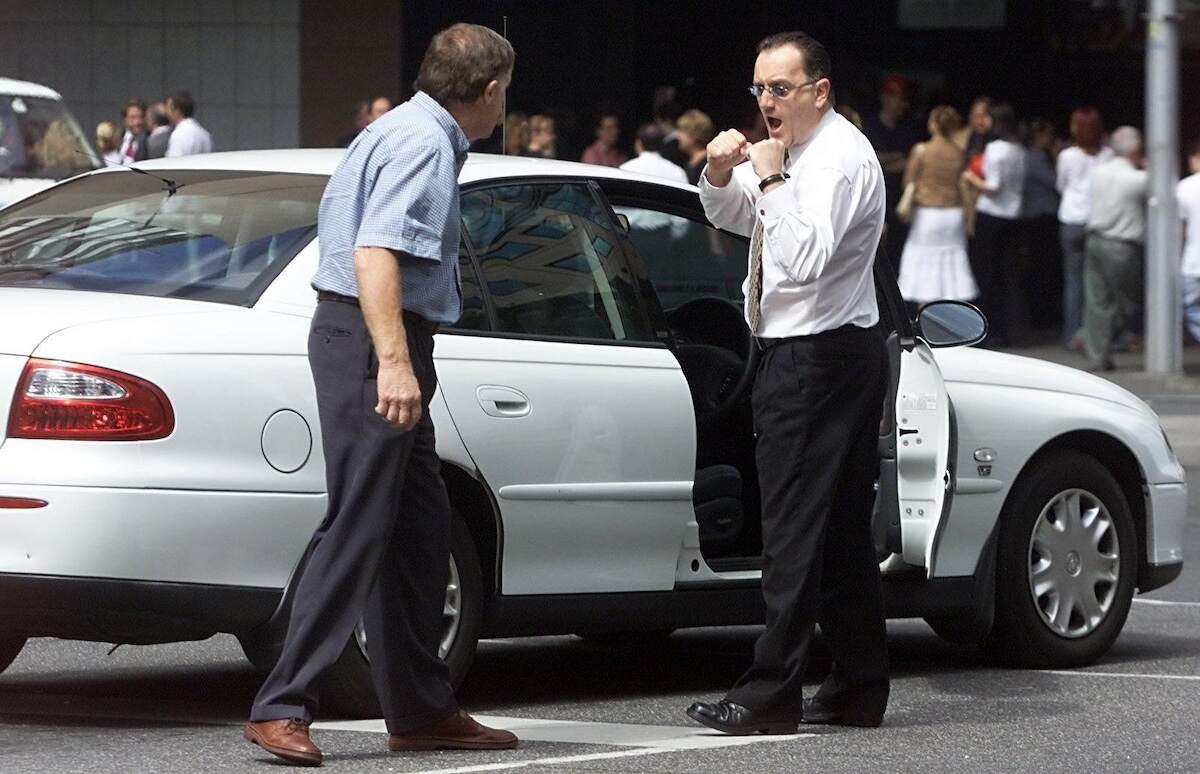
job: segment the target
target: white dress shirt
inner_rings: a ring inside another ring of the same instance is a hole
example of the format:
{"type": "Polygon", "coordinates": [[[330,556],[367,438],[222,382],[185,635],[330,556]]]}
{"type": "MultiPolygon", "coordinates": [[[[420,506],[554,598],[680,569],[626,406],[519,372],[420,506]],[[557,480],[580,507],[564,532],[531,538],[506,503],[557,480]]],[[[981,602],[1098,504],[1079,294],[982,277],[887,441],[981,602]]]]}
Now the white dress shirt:
{"type": "Polygon", "coordinates": [[[172,157],[212,152],[212,142],[210,133],[193,118],[187,117],[174,127],[168,142],[166,157],[172,157]]]}
{"type": "Polygon", "coordinates": [[[1180,217],[1185,222],[1186,228],[1184,240],[1182,271],[1183,275],[1200,277],[1200,173],[1195,173],[1179,182],[1177,188],[1177,197],[1180,217]]]}
{"type": "Polygon", "coordinates": [[[130,152],[130,148],[134,143],[136,139],[132,132],[127,129],[124,133],[121,145],[119,149],[121,165],[129,165],[134,163],[134,157],[130,152]]]}
{"type": "Polygon", "coordinates": [[[1003,140],[993,140],[986,145],[982,164],[984,185],[976,204],[976,211],[1000,218],[1017,219],[1021,216],[1022,202],[1026,171],[1026,155],[1024,147],[1014,142],[1003,140]]]}
{"type": "Polygon", "coordinates": [[[1104,238],[1139,243],[1145,243],[1145,213],[1148,184],[1148,173],[1135,167],[1126,157],[1115,157],[1096,166],[1093,170],[1090,189],[1090,208],[1087,230],[1104,238]]]}
{"type": "MultiPolygon", "coordinates": [[[[759,178],[748,161],[734,168],[732,182],[721,188],[711,186],[704,171],[699,187],[706,214],[714,225],[745,236],[751,236],[757,218],[763,222],[761,321],[756,335],[773,338],[813,334],[851,324],[871,328],[879,319],[872,268],[884,222],[885,196],[882,172],[875,151],[863,134],[841,115],[829,109],[807,141],[789,149],[788,180],[765,195],[758,190],[759,178]]],[[[749,296],[749,277],[743,284],[743,294],[749,296]]]]}
{"type": "Polygon", "coordinates": [[[688,182],[687,175],[684,169],[662,157],[658,152],[646,151],[620,165],[620,169],[669,179],[673,181],[686,184],[688,182]]]}
{"type": "Polygon", "coordinates": [[[1096,155],[1088,153],[1078,146],[1072,146],[1063,150],[1057,158],[1056,167],[1057,188],[1061,194],[1061,198],[1058,213],[1058,220],[1062,223],[1074,225],[1086,225],[1090,207],[1090,183],[1091,173],[1096,165],[1113,157],[1113,150],[1103,145],[1096,155]]]}

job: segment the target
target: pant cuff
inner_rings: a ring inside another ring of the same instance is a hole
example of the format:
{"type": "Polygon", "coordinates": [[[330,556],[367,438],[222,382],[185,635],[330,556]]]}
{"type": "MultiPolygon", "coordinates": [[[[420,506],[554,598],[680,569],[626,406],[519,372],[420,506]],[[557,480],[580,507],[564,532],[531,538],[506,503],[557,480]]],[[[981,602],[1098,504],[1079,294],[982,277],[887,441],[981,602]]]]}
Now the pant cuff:
{"type": "Polygon", "coordinates": [[[385,724],[390,734],[405,734],[448,718],[458,710],[457,705],[452,705],[447,708],[416,714],[385,718],[385,724]]]}
{"type": "Polygon", "coordinates": [[[275,704],[274,705],[256,706],[251,709],[250,722],[259,722],[292,718],[298,718],[307,723],[311,723],[313,719],[311,712],[303,706],[275,704]]]}

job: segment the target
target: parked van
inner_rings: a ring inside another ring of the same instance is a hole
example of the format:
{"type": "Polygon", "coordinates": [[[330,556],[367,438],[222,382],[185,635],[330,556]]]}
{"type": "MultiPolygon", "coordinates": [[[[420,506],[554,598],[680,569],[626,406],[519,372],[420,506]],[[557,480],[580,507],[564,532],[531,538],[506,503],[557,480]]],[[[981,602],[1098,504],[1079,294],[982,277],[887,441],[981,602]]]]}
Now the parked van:
{"type": "Polygon", "coordinates": [[[51,185],[58,180],[101,167],[102,163],[88,138],[57,92],[37,84],[0,77],[0,208],[51,185]]]}

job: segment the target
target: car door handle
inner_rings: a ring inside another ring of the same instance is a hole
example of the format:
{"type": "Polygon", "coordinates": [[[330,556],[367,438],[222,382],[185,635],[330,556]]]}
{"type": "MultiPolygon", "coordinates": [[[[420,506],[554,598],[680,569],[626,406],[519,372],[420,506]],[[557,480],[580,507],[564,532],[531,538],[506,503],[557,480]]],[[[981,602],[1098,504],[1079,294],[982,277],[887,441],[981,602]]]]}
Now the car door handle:
{"type": "Polygon", "coordinates": [[[898,433],[899,436],[902,436],[917,433],[920,431],[916,428],[899,428],[898,433]]]}
{"type": "Polygon", "coordinates": [[[505,418],[526,417],[530,412],[531,408],[528,398],[521,392],[512,388],[492,385],[482,385],[477,388],[477,398],[484,412],[490,416],[505,418]]]}

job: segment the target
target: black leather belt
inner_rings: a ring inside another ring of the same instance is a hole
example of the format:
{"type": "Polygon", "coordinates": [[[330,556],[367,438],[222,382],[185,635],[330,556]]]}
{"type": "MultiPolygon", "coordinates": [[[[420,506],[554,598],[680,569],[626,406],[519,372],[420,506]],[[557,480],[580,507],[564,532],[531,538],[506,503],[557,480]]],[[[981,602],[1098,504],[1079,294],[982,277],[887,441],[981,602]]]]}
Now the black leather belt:
{"type": "MultiPolygon", "coordinates": [[[[437,333],[440,327],[437,323],[430,321],[414,312],[405,309],[401,311],[406,328],[412,328],[417,331],[431,336],[437,333]]],[[[318,301],[327,301],[351,305],[356,307],[360,306],[358,298],[329,291],[318,290],[317,295],[318,301]]]]}
{"type": "Polygon", "coordinates": [[[760,350],[765,351],[781,344],[796,342],[806,342],[825,341],[843,339],[852,341],[872,331],[852,324],[846,324],[836,328],[805,335],[777,338],[753,337],[760,350]]]}

